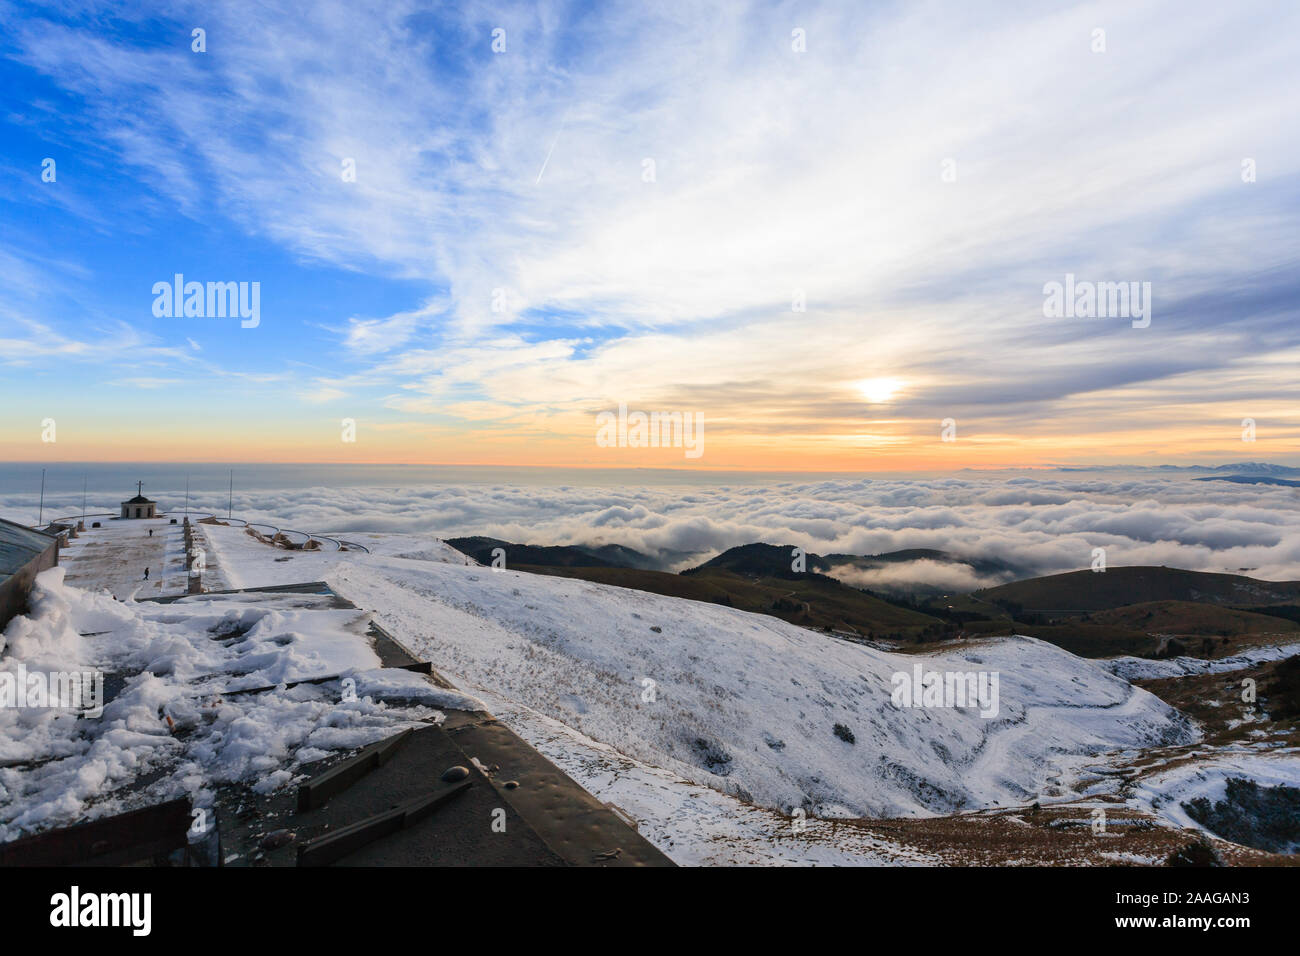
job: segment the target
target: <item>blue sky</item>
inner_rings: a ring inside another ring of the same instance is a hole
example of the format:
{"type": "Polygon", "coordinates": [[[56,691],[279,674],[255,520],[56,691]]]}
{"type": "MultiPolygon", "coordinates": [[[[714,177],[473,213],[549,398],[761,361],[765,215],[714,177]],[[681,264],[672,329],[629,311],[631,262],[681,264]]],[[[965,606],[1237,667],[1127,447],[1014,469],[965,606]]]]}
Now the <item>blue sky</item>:
{"type": "Polygon", "coordinates": [[[1297,8],[1270,3],[788,4],[258,4],[28,4],[0,2],[0,395],[11,414],[0,426],[0,455],[10,460],[140,458],[684,465],[679,457],[613,459],[591,442],[593,414],[619,404],[703,413],[711,436],[703,465],[726,468],[871,468],[1297,457],[1297,199],[1297,8]],[[1069,273],[1095,281],[1151,282],[1154,321],[1138,330],[1122,317],[1064,320],[1044,316],[1042,286],[1069,273]],[[191,280],[260,282],[262,322],[153,316],[151,287],[179,271],[191,280]],[[939,420],[958,421],[960,441],[938,446],[939,420]],[[1259,445],[1241,449],[1241,420],[1257,420],[1259,445]],[[358,421],[358,443],[340,445],[340,419],[358,421]],[[58,443],[39,441],[45,418],[59,422],[58,443]],[[57,163],[54,183],[40,176],[47,156],[57,163]],[[192,50],[193,29],[205,30],[206,51],[192,50]]]}

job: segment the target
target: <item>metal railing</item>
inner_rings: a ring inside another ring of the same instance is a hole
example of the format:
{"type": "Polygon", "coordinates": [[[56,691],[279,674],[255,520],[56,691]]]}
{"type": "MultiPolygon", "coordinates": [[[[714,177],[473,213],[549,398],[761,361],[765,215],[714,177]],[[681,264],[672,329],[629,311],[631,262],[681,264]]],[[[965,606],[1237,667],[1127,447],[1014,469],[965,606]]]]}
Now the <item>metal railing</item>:
{"type": "MultiPolygon", "coordinates": [[[[287,540],[292,540],[291,536],[302,538],[300,546],[314,540],[321,545],[331,545],[334,551],[353,550],[370,553],[369,548],[352,541],[325,535],[280,528],[263,522],[251,522],[241,518],[228,517],[223,519],[212,513],[199,511],[182,512],[158,512],[155,518],[189,518],[193,524],[208,519],[234,526],[248,527],[270,538],[281,535],[287,540]]],[[[146,520],[142,519],[121,519],[118,512],[97,512],[52,519],[46,526],[58,524],[70,524],[74,528],[78,522],[92,518],[108,518],[114,520],[146,520]]]]}

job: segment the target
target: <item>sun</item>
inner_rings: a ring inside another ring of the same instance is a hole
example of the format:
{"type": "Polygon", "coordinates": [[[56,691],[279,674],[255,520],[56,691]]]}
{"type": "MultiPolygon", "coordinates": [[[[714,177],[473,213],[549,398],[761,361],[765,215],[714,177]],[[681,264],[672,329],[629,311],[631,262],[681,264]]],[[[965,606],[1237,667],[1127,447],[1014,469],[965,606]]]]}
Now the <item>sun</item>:
{"type": "Polygon", "coordinates": [[[895,378],[874,378],[861,381],[857,385],[858,389],[868,402],[872,404],[886,404],[901,390],[905,383],[895,378]]]}

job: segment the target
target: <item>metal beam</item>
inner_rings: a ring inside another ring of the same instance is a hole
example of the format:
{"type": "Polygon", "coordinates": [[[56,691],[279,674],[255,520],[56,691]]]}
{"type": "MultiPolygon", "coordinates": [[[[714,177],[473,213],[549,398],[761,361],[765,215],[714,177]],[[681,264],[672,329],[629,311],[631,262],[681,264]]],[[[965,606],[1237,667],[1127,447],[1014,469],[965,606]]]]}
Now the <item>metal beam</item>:
{"type": "Polygon", "coordinates": [[[298,812],[303,813],[320,807],[331,797],[349,787],[373,770],[385,764],[399,746],[407,739],[413,729],[409,728],[401,733],[368,746],[357,754],[309,780],[298,788],[298,812]]]}
{"type": "Polygon", "coordinates": [[[472,785],[472,780],[465,780],[451,788],[407,802],[391,810],[354,823],[300,845],[297,852],[297,866],[326,866],[384,837],[408,828],[436,811],[438,807],[462,793],[472,785]]]}
{"type": "Polygon", "coordinates": [[[0,866],[59,866],[82,865],[112,866],[151,861],[156,857],[187,846],[189,829],[192,823],[190,800],[180,799],[89,822],[44,832],[0,845],[0,866]]]}

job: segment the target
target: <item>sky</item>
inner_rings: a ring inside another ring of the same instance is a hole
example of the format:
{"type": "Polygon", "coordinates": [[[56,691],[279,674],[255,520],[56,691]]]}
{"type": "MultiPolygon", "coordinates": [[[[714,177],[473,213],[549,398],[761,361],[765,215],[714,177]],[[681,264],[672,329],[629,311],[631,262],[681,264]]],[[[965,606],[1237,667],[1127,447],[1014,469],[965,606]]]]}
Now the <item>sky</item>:
{"type": "Polygon", "coordinates": [[[1270,2],[974,3],[597,3],[33,4],[0,2],[0,461],[361,462],[806,471],[873,471],[1266,460],[1300,465],[1300,239],[1299,6],[1270,2]],[[702,454],[597,442],[598,415],[619,409],[681,413],[703,422],[702,454]],[[184,280],[258,284],[256,324],[228,316],[159,314],[157,286],[184,280]],[[1046,287],[1066,279],[1149,288],[1148,315],[1048,315],[1046,287]]]}

